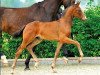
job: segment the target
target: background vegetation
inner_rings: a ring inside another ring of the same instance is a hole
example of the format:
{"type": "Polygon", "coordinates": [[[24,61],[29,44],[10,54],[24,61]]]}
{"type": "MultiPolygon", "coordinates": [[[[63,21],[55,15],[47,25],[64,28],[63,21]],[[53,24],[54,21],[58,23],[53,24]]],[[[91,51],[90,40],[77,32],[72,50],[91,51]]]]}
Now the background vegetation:
{"type": "MultiPolygon", "coordinates": [[[[88,19],[86,21],[82,21],[78,19],[76,19],[74,20],[74,24],[72,28],[73,39],[79,41],[82,47],[83,52],[86,58],[87,57],[100,57],[100,7],[92,7],[90,8],[85,12],[88,19]]],[[[8,34],[3,32],[2,37],[1,39],[0,37],[0,43],[2,46],[2,48],[0,48],[0,51],[4,53],[7,57],[8,58],[14,58],[17,47],[19,46],[22,40],[22,38],[21,37],[17,38],[14,38],[9,35],[8,34]]],[[[43,41],[42,43],[37,46],[35,53],[36,53],[38,57],[43,57],[41,58],[45,57],[43,58],[47,57],[50,58],[48,57],[53,57],[54,55],[54,54],[56,47],[57,42],[55,41],[50,42],[48,41],[43,41]]],[[[71,45],[66,45],[66,47],[67,49],[72,51],[73,53],[74,51],[75,56],[80,56],[78,55],[78,51],[76,47],[77,46],[71,45]]],[[[26,58],[29,53],[28,54],[27,50],[24,50],[20,57],[21,58],[26,58]]],[[[62,56],[62,51],[61,49],[60,56],[62,56]]]]}

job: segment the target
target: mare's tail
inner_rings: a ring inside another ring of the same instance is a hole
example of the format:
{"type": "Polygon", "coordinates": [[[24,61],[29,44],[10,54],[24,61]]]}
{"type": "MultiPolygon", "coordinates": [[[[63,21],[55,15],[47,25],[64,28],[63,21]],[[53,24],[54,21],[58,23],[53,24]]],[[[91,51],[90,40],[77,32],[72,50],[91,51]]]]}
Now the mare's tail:
{"type": "Polygon", "coordinates": [[[17,32],[16,31],[13,35],[14,38],[16,38],[22,35],[23,31],[25,27],[25,26],[17,32]]]}

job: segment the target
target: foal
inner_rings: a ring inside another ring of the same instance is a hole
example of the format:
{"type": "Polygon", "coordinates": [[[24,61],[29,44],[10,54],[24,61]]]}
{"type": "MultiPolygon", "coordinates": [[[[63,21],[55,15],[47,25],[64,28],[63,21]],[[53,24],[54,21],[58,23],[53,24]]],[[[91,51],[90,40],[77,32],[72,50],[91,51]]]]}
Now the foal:
{"type": "MultiPolygon", "coordinates": [[[[58,41],[58,43],[54,58],[52,65],[51,65],[53,72],[56,72],[55,69],[56,60],[59,54],[60,50],[61,47],[63,43],[74,44],[77,46],[80,54],[79,62],[81,62],[83,55],[83,53],[81,49],[80,45],[78,41],[75,41],[69,38],[69,37],[71,33],[72,21],[74,17],[78,18],[82,20],[86,20],[86,17],[79,6],[80,3],[78,1],[78,3],[73,5],[69,7],[65,13],[65,15],[63,17],[56,21],[48,22],[43,22],[35,21],[27,24],[23,32],[23,40],[20,46],[19,47],[15,57],[15,60],[12,66],[13,70],[14,70],[17,60],[19,56],[23,50],[23,49],[27,47],[28,49],[28,50],[36,62],[38,62],[38,60],[35,55],[32,51],[31,47],[35,46],[36,45],[42,41],[43,39],[46,40],[54,40],[58,41]],[[38,37],[40,38],[35,38],[38,37]]],[[[37,63],[34,65],[37,66],[37,63]]]]}

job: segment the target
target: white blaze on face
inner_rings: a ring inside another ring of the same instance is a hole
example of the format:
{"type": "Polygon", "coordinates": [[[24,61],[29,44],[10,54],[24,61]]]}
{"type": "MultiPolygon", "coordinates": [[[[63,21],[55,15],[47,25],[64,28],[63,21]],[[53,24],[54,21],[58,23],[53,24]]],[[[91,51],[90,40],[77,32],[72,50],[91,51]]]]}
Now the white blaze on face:
{"type": "Polygon", "coordinates": [[[82,10],[83,14],[82,20],[86,20],[87,18],[85,14],[84,13],[85,10],[80,6],[81,10],[82,10]]]}
{"type": "Polygon", "coordinates": [[[1,62],[4,64],[8,64],[8,62],[5,55],[2,55],[1,58],[1,62]]]}
{"type": "MultiPolygon", "coordinates": [[[[82,15],[84,15],[82,19],[85,20],[87,19],[86,15],[84,14],[82,15]]],[[[84,10],[81,11],[84,13],[84,10]]]]}

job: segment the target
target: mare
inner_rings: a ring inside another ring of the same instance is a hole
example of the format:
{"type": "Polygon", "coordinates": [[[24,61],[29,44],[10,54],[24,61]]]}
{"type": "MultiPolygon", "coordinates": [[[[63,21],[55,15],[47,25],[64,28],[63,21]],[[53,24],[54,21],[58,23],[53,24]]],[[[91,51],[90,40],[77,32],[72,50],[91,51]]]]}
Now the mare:
{"type": "Polygon", "coordinates": [[[55,14],[56,16],[57,12],[61,5],[65,5],[63,6],[67,7],[72,4],[74,0],[67,0],[69,1],[65,0],[44,0],[44,1],[37,3],[33,4],[31,7],[23,8],[18,8],[6,9],[4,10],[4,14],[2,16],[2,31],[6,32],[13,36],[17,36],[17,34],[21,34],[20,33],[23,29],[27,23],[34,21],[51,21],[55,19],[55,14]],[[52,8],[51,6],[52,4],[52,8]]]}
{"type": "Polygon", "coordinates": [[[80,43],[78,41],[70,39],[69,37],[71,33],[72,22],[74,17],[78,18],[82,20],[86,20],[86,16],[85,15],[82,11],[79,5],[80,5],[80,2],[75,3],[77,4],[72,5],[66,9],[66,11],[63,17],[62,17],[58,20],[50,22],[44,22],[36,21],[28,23],[23,31],[23,39],[21,44],[18,48],[15,56],[15,59],[12,66],[13,70],[13,73],[16,65],[16,63],[18,58],[23,50],[23,49],[27,47],[27,49],[32,56],[35,62],[36,62],[35,67],[37,67],[39,62],[39,61],[36,56],[32,50],[32,46],[33,47],[38,44],[43,40],[56,40],[58,42],[56,51],[55,52],[54,60],[53,61],[51,67],[52,67],[52,71],[55,72],[56,72],[55,68],[56,64],[56,61],[60,51],[61,46],[62,48],[63,43],[72,44],[76,45],[78,49],[80,56],[78,60],[80,62],[81,62],[83,57],[83,53],[81,49],[80,43]],[[39,37],[38,39],[36,38],[39,37]]]}
{"type": "MultiPolygon", "coordinates": [[[[2,24],[0,23],[1,28],[2,26],[2,31],[6,32],[11,35],[14,36],[18,37],[16,36],[21,35],[24,28],[27,23],[34,21],[51,21],[56,19],[56,15],[58,11],[58,10],[62,4],[63,5],[64,5],[65,8],[69,6],[74,3],[75,3],[75,0],[44,0],[44,1],[34,4],[30,7],[26,8],[10,8],[12,9],[6,8],[8,9],[2,8],[1,11],[2,9],[2,14],[4,15],[0,15],[3,17],[0,18],[0,22],[2,22],[2,24]]],[[[29,68],[29,66],[30,54],[25,63],[26,64],[26,68],[29,68]]]]}
{"type": "Polygon", "coordinates": [[[1,62],[3,66],[8,66],[8,61],[5,55],[1,52],[0,51],[0,56],[1,62]]]}
{"type": "Polygon", "coordinates": [[[2,27],[1,20],[1,16],[2,16],[4,12],[4,8],[0,8],[0,38],[2,35],[2,27]]]}

